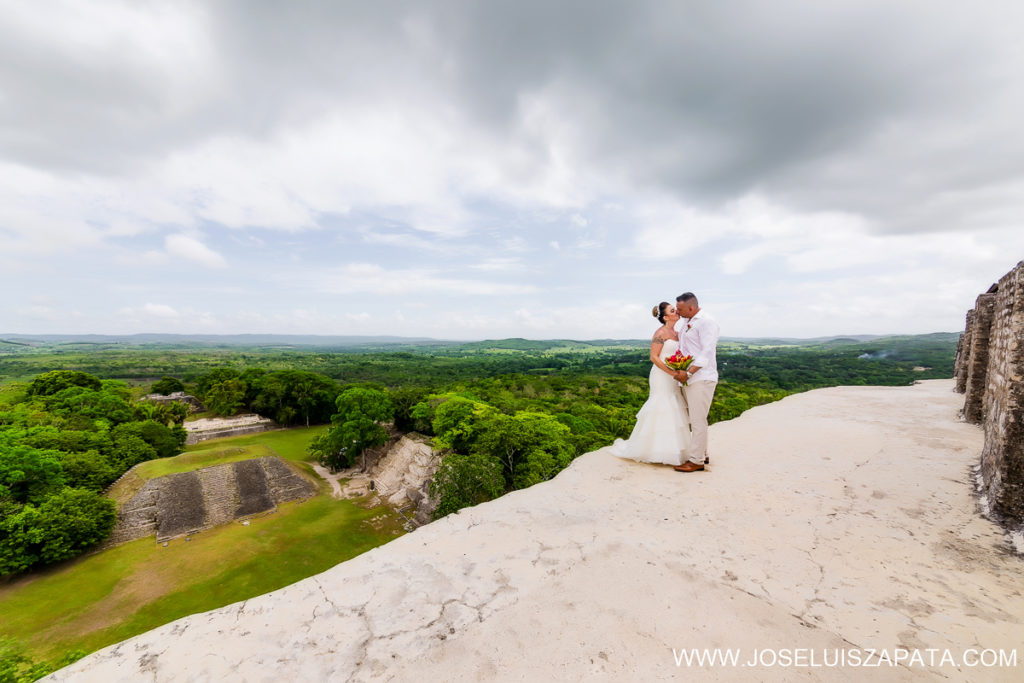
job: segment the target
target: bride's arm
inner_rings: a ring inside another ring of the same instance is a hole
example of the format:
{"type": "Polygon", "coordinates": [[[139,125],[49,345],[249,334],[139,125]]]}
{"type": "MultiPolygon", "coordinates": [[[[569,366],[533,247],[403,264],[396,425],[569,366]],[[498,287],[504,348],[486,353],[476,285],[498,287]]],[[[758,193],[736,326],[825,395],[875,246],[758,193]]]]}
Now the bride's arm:
{"type": "Polygon", "coordinates": [[[675,377],[675,372],[664,363],[660,357],[660,353],[665,340],[656,334],[652,340],[650,350],[650,358],[651,362],[665,372],[675,377]]]}

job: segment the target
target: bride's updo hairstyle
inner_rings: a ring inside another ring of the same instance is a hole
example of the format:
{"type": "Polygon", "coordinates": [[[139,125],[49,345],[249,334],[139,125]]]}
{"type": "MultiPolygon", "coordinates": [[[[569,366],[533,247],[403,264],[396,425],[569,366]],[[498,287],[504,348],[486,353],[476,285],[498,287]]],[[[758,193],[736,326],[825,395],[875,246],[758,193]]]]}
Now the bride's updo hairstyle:
{"type": "Polygon", "coordinates": [[[663,325],[665,321],[664,316],[667,309],[671,304],[665,301],[661,302],[652,309],[652,316],[657,318],[663,325]]]}

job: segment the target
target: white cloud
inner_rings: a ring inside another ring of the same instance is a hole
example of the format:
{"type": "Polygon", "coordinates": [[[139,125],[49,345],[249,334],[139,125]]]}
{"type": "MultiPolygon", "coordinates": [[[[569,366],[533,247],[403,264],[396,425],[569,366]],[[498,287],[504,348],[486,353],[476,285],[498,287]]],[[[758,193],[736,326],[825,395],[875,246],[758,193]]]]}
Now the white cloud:
{"type": "Polygon", "coordinates": [[[59,312],[51,306],[41,305],[32,305],[25,307],[16,307],[14,310],[17,314],[26,318],[45,321],[53,321],[59,319],[59,312]]]}
{"type": "Polygon", "coordinates": [[[227,264],[222,256],[209,248],[195,238],[182,234],[176,234],[165,237],[165,246],[169,254],[211,267],[223,267],[227,264]]]}
{"type": "Polygon", "coordinates": [[[512,271],[521,270],[524,266],[520,258],[514,257],[493,257],[487,258],[480,262],[468,266],[474,270],[489,271],[512,271]]]}
{"type": "Polygon", "coordinates": [[[295,284],[324,292],[336,294],[364,293],[376,295],[399,296],[418,296],[424,293],[437,293],[454,294],[471,297],[504,294],[526,294],[536,292],[537,288],[533,285],[448,277],[432,269],[409,268],[405,269],[389,269],[374,263],[352,263],[336,268],[287,276],[295,284]]]}
{"type": "Polygon", "coordinates": [[[141,309],[143,313],[157,317],[166,318],[176,318],[180,314],[173,307],[163,304],[146,303],[141,309]]]}
{"type": "MultiPolygon", "coordinates": [[[[148,302],[139,307],[123,307],[118,312],[119,316],[163,318],[165,319],[178,318],[181,314],[174,308],[165,304],[159,304],[148,302]]],[[[195,313],[189,309],[188,313],[195,313]]]]}
{"type": "Polygon", "coordinates": [[[524,0],[511,9],[494,4],[413,3],[405,6],[311,3],[301,14],[267,3],[74,3],[10,5],[0,26],[0,74],[0,290],[50,297],[10,307],[9,326],[143,329],[162,322],[187,331],[379,331],[393,320],[374,313],[411,294],[430,317],[419,325],[437,335],[646,336],[649,300],[687,284],[707,295],[733,331],[856,331],[883,324],[897,331],[955,327],[975,296],[1024,254],[1024,138],[1016,134],[1024,107],[1016,2],[936,10],[926,2],[747,3],[741,13],[724,3],[702,6],[700,20],[713,41],[678,39],[694,19],[692,6],[641,0],[627,8],[603,4],[582,16],[587,29],[568,35],[557,27],[582,18],[569,7],[524,0]],[[210,295],[205,312],[158,304],[185,282],[210,295]],[[804,317],[772,315],[760,300],[766,296],[804,317]],[[609,306],[591,317],[566,314],[596,301],[609,306]],[[884,313],[869,316],[870,296],[885,290],[884,313]],[[96,301],[131,313],[113,321],[96,301]],[[531,40],[506,40],[511,26],[531,40]],[[802,21],[785,20],[798,7],[802,21]]]}

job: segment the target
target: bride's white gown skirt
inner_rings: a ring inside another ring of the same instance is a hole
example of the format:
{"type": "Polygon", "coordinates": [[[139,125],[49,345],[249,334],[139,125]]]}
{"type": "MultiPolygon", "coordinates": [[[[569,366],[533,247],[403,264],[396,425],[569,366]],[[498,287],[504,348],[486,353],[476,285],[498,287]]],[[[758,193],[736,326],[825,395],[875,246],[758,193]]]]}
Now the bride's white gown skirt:
{"type": "MultiPolygon", "coordinates": [[[[685,458],[684,452],[690,443],[690,432],[687,412],[680,388],[675,379],[652,364],[649,378],[650,392],[649,397],[637,414],[637,422],[628,440],[617,439],[611,448],[614,455],[642,462],[659,463],[674,465],[681,464],[685,458]]],[[[661,357],[666,358],[674,353],[678,347],[677,341],[671,340],[664,344],[661,357]]]]}

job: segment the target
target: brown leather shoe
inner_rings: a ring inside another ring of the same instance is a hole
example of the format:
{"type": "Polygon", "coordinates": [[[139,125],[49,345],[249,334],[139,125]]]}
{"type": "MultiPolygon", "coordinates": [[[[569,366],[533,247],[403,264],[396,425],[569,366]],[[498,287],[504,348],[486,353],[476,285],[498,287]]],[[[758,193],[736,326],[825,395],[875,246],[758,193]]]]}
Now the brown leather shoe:
{"type": "Polygon", "coordinates": [[[674,466],[674,470],[682,472],[686,472],[703,471],[705,468],[703,464],[694,463],[690,461],[686,461],[680,465],[674,466]]]}

